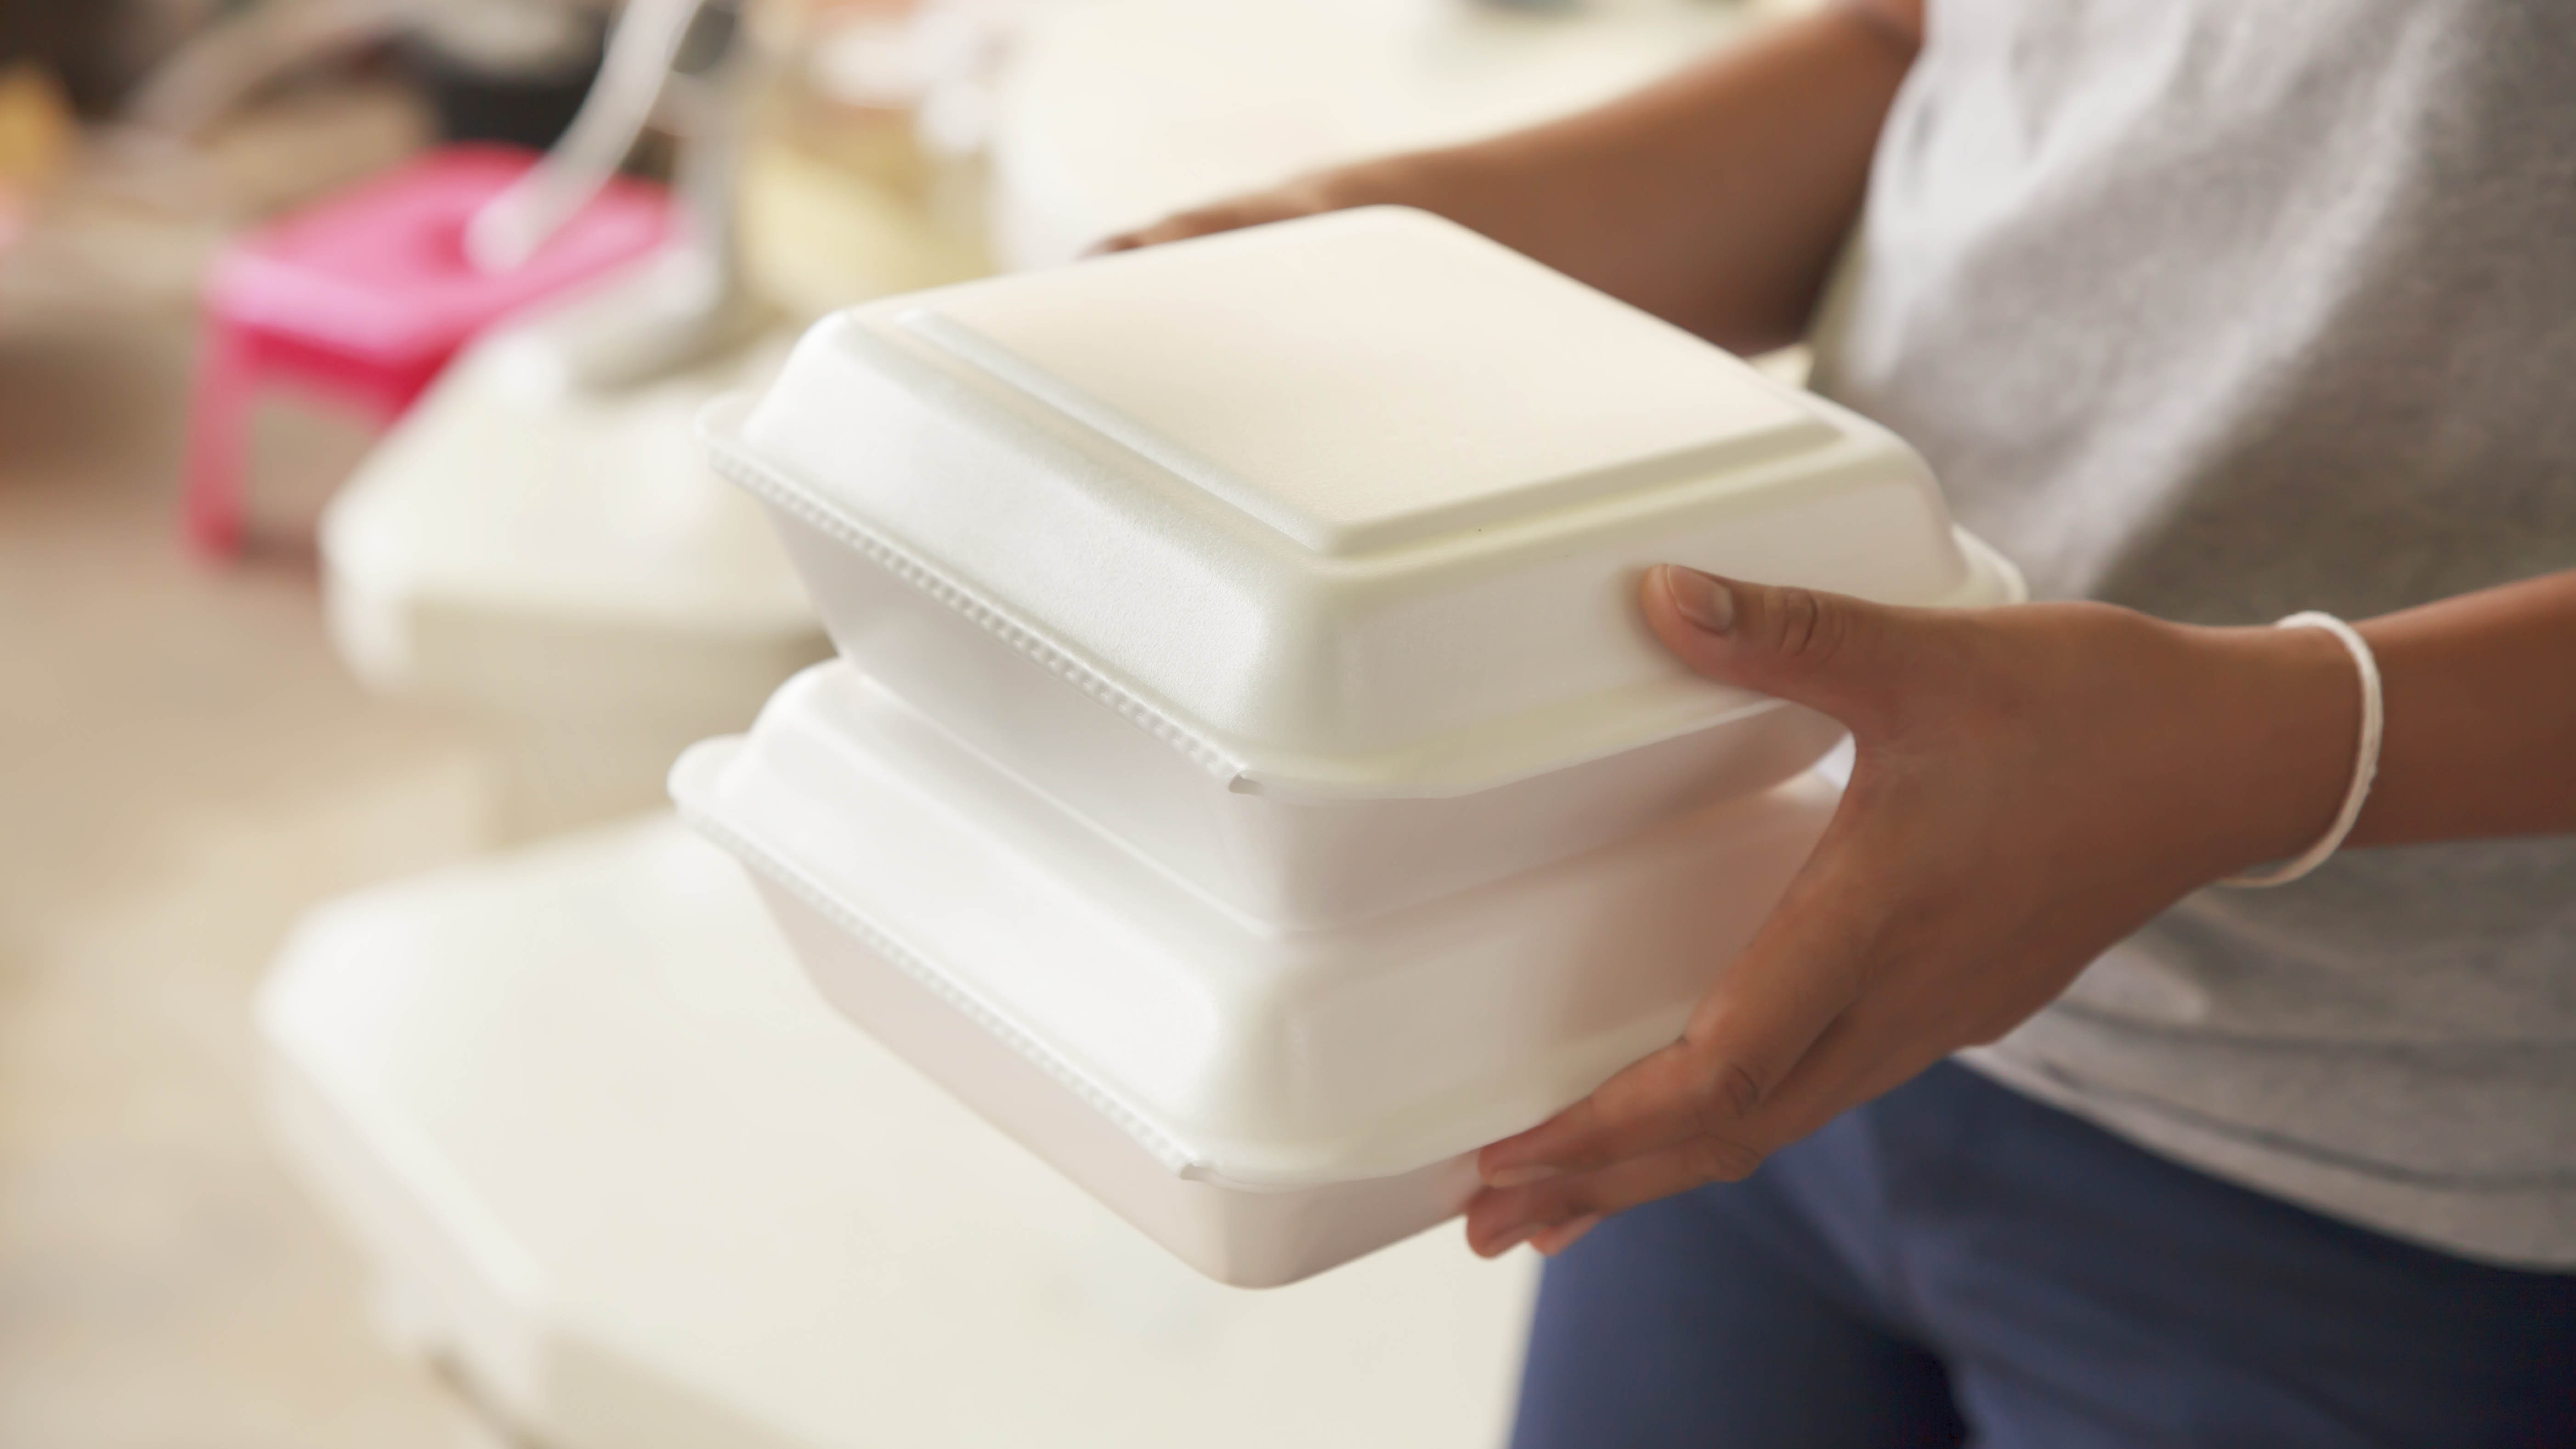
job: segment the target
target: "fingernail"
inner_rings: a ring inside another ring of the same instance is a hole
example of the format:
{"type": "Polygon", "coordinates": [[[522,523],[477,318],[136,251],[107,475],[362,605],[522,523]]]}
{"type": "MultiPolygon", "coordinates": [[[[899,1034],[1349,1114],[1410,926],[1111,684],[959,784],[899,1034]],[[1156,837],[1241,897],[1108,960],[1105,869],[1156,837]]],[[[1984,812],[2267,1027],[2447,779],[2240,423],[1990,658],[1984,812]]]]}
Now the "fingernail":
{"type": "Polygon", "coordinates": [[[1537,1230],[1538,1225],[1531,1223],[1523,1223],[1496,1239],[1480,1250],[1483,1255],[1489,1257],[1499,1256],[1531,1238],[1537,1230]]]}
{"type": "Polygon", "coordinates": [[[1708,632],[1722,635],[1730,632],[1735,619],[1735,610],[1731,593],[1724,584],[1707,574],[1682,566],[1668,564],[1664,566],[1666,586],[1678,612],[1694,625],[1708,632]]]}

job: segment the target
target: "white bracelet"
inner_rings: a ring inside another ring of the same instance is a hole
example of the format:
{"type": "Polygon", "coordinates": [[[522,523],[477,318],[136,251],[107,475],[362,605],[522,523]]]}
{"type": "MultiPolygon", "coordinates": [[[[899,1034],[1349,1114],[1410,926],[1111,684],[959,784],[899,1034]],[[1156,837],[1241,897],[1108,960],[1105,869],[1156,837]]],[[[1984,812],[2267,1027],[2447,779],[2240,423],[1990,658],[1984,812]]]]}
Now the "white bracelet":
{"type": "Polygon", "coordinates": [[[2281,619],[2275,627],[2313,627],[2331,632],[2352,656],[2358,671],[2362,692],[2362,722],[2351,782],[2340,810],[2328,831],[2301,856],[2273,870],[2227,878],[2217,884],[2237,888],[2266,888],[2289,884],[2309,874],[2336,852],[2354,826],[2368,798],[2378,767],[2384,724],[2382,681],[2373,651],[2357,631],[2339,618],[2320,612],[2304,612],[2281,619]]]}

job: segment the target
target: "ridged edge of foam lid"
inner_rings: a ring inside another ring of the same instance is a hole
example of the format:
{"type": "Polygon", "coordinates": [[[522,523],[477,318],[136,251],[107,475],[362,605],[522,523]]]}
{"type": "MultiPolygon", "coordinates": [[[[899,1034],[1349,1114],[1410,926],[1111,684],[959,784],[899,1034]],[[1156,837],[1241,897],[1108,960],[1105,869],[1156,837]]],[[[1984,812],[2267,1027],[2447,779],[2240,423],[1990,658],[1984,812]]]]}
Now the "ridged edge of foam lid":
{"type": "MultiPolygon", "coordinates": [[[[1095,660],[829,502],[818,490],[761,457],[741,437],[741,425],[755,400],[746,391],[719,396],[699,411],[695,431],[713,466],[726,479],[826,534],[1134,724],[1236,791],[1325,799],[1442,798],[1468,795],[1727,724],[1786,705],[1764,697],[1672,724],[1624,734],[1612,731],[1590,748],[1523,748],[1522,759],[1478,773],[1444,775],[1424,762],[1461,754],[1460,743],[1474,736],[1505,736],[1526,726],[1535,710],[1409,747],[1361,756],[1330,758],[1272,750],[1250,742],[1229,740],[1188,722],[1182,714],[1095,660]]],[[[2024,602],[2028,588],[2016,567],[1955,523],[1950,529],[1970,564],[1960,590],[1924,607],[1966,607],[2024,602]]],[[[1572,712],[1602,699],[1597,694],[1557,707],[1572,712]]]]}

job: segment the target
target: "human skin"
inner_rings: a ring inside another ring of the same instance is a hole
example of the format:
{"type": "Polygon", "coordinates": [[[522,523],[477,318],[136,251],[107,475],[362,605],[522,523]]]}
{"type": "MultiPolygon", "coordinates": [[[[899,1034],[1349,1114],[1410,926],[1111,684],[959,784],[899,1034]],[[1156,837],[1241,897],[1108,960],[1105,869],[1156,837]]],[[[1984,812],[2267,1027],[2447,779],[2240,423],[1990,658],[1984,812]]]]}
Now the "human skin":
{"type": "Polygon", "coordinates": [[[1797,341],[1860,204],[1877,131],[1915,49],[1920,13],[1892,4],[1846,6],[1780,25],[1671,79],[1589,112],[1474,144],[1383,158],[1326,171],[1183,213],[1104,241],[1099,250],[1120,250],[1320,212],[1373,204],[1405,204],[1442,214],[1578,279],[1741,353],[1761,352],[1797,341]]]}
{"type": "MultiPolygon", "coordinates": [[[[1851,783],[1825,835],[1751,945],[1719,974],[1679,1036],[1546,1123],[1483,1149],[1466,1229],[1476,1252],[1559,1251],[1609,1213],[1713,1181],[1741,1180],[1772,1152],[1964,1047],[1993,1041],[2055,998],[2085,965],[2183,896],[2255,865],[2296,855],[2330,827],[2352,778],[2362,705],[2353,660],[2321,629],[2185,627],[2105,604],[2057,603],[1973,611],[1912,610],[1662,567],[1646,575],[1640,605],[1658,639],[1699,674],[1815,707],[1849,727],[1858,749],[1851,783]]],[[[1117,250],[1354,205],[1401,203],[1439,212],[1737,351],[1759,351],[1801,336],[1839,245],[1856,219],[1878,130],[1922,36],[1920,0],[1858,0],[1794,20],[1664,84],[1579,116],[1473,145],[1364,162],[1182,214],[1103,244],[1117,250]]],[[[2570,570],[2360,622],[2384,677],[2385,737],[2376,784],[2349,847],[2576,832],[2576,572],[2570,570]]]]}

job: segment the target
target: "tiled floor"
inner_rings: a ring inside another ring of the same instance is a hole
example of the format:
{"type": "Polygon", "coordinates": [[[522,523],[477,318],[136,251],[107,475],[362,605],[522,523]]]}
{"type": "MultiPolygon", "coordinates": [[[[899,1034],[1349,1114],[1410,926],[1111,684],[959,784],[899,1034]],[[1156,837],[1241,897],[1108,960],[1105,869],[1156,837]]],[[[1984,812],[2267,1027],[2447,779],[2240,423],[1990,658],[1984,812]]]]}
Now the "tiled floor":
{"type": "MultiPolygon", "coordinates": [[[[180,554],[169,517],[190,337],[175,312],[16,306],[0,311],[0,1445],[8,1449],[451,1445],[470,1433],[424,1375],[379,1349],[365,1328],[358,1264],[273,1157],[263,1125],[247,1000],[289,919],[317,896],[458,857],[484,844],[491,767],[456,725],[365,697],[343,674],[321,635],[310,549],[271,550],[230,569],[203,568],[180,554]]],[[[292,527],[355,446],[345,431],[281,425],[267,429],[269,513],[292,527]]]]}

